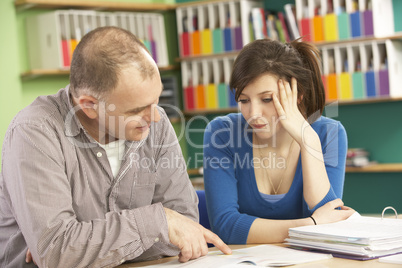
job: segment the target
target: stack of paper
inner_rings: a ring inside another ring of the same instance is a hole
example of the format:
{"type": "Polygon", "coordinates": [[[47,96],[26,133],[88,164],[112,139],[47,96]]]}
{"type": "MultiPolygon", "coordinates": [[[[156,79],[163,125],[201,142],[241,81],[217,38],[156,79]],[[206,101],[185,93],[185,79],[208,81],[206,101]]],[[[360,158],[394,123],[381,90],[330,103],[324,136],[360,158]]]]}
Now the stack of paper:
{"type": "Polygon", "coordinates": [[[286,241],[288,245],[310,249],[320,250],[333,253],[334,256],[357,259],[370,259],[402,252],[402,219],[395,219],[370,217],[366,217],[355,214],[347,220],[329,224],[298,227],[289,229],[289,237],[286,241]]]}

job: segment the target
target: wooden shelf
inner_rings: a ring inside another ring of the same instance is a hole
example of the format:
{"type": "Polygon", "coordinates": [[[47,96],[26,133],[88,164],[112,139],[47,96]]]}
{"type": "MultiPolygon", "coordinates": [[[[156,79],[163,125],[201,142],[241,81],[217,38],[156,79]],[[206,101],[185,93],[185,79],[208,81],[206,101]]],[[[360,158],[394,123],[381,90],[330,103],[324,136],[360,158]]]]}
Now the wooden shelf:
{"type": "Polygon", "coordinates": [[[177,62],[188,61],[198,60],[207,59],[218,59],[232,57],[236,57],[239,53],[241,51],[234,51],[225,53],[207,54],[203,55],[189,56],[181,57],[176,59],[177,62]]]}
{"type": "MultiPolygon", "coordinates": [[[[52,76],[69,75],[71,70],[67,69],[35,69],[37,70],[32,70],[25,72],[21,74],[21,78],[24,80],[34,79],[35,78],[43,76],[52,76]]],[[[171,65],[164,67],[160,67],[159,70],[160,72],[174,70],[179,70],[179,66],[177,65],[171,65]]]]}
{"type": "Polygon", "coordinates": [[[233,107],[231,108],[213,109],[201,109],[203,110],[196,109],[198,110],[183,111],[183,114],[186,116],[190,116],[206,114],[219,114],[234,113],[239,112],[238,108],[237,107],[233,107]]]}
{"type": "Polygon", "coordinates": [[[402,172],[402,163],[388,163],[384,164],[376,164],[363,167],[346,167],[346,172],[349,173],[374,173],[387,172],[385,173],[394,172],[402,172]]]}
{"type": "Polygon", "coordinates": [[[326,104],[326,105],[333,104],[337,101],[339,105],[348,105],[361,104],[376,103],[387,102],[402,101],[402,97],[371,97],[373,98],[359,99],[346,100],[328,101],[326,104]]]}
{"type": "Polygon", "coordinates": [[[139,11],[162,11],[173,10],[178,6],[175,4],[151,3],[118,2],[114,2],[110,1],[104,2],[105,1],[75,0],[16,0],[14,3],[18,11],[30,9],[70,9],[75,8],[84,9],[107,10],[124,10],[128,11],[132,10],[139,11]]]}
{"type": "Polygon", "coordinates": [[[331,42],[326,41],[318,42],[314,42],[314,43],[317,47],[334,46],[332,45],[347,44],[358,43],[368,41],[377,41],[389,39],[402,39],[402,33],[396,33],[395,35],[382,37],[372,37],[374,36],[368,37],[362,37],[344,40],[331,41],[331,42]]]}

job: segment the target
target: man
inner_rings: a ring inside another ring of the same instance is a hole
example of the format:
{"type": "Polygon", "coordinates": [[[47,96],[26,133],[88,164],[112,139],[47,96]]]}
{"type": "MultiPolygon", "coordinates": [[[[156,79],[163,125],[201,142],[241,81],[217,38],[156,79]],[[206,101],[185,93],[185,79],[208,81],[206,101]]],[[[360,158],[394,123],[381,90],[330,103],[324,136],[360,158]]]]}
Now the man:
{"type": "Polygon", "coordinates": [[[214,234],[198,224],[197,197],[189,181],[184,162],[174,131],[164,111],[157,106],[162,86],[157,66],[142,43],[131,33],[115,27],[103,27],[90,32],[81,40],[74,53],[71,66],[70,85],[59,91],[56,95],[40,97],[16,116],[10,125],[4,140],[2,156],[3,160],[0,181],[0,259],[1,267],[34,267],[32,259],[41,267],[113,267],[129,260],[145,260],[180,254],[179,260],[183,262],[207,254],[207,242],[213,243],[226,254],[231,250],[214,234]]]}

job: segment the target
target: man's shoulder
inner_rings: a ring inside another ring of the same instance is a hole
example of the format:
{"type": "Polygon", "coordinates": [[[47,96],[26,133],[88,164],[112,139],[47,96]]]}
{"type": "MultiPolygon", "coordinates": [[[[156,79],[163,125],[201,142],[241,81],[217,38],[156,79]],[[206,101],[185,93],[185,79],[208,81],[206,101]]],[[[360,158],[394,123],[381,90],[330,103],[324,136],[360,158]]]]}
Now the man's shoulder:
{"type": "Polygon", "coordinates": [[[10,128],[23,124],[26,125],[42,125],[46,122],[63,122],[63,113],[65,113],[66,109],[62,103],[63,102],[63,98],[62,94],[66,94],[62,89],[57,94],[53,95],[46,95],[37,97],[33,102],[18,112],[10,124],[10,128]],[[54,120],[48,120],[52,118],[54,120]]]}

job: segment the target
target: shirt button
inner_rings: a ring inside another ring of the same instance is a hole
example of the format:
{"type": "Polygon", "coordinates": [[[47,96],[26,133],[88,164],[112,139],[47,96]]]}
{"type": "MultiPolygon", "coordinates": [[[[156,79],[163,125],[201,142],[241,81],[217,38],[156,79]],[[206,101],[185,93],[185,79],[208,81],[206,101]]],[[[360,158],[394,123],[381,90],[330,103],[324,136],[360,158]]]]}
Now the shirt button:
{"type": "Polygon", "coordinates": [[[159,242],[159,238],[157,238],[159,237],[155,238],[154,242],[155,240],[155,242],[159,242]]]}
{"type": "Polygon", "coordinates": [[[97,155],[98,158],[102,157],[102,152],[98,152],[97,155]]]}

